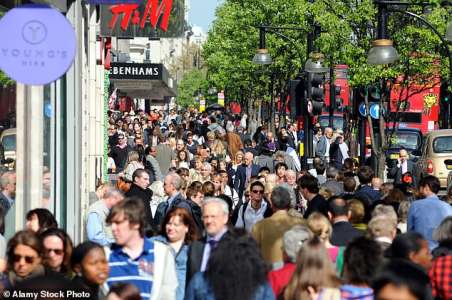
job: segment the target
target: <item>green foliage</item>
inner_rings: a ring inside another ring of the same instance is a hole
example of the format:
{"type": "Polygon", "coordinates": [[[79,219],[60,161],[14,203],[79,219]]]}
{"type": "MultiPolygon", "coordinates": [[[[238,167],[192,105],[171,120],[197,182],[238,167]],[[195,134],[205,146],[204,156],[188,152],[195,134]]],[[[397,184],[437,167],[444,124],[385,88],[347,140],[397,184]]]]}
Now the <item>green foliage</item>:
{"type": "MultiPolygon", "coordinates": [[[[376,38],[377,10],[372,0],[344,0],[340,1],[328,0],[315,0],[313,4],[305,0],[270,0],[266,1],[252,0],[225,0],[222,6],[217,9],[216,18],[203,51],[205,61],[209,69],[209,80],[213,86],[231,91],[243,89],[254,92],[259,98],[269,94],[269,73],[277,73],[277,82],[283,82],[296,75],[306,57],[306,34],[311,28],[309,21],[312,17],[321,27],[322,31],[315,44],[320,52],[325,53],[326,60],[349,65],[350,85],[355,86],[369,85],[383,79],[393,79],[405,73],[407,79],[414,77],[429,80],[439,64],[439,72],[444,79],[449,77],[449,62],[445,57],[444,48],[438,36],[418,20],[399,12],[389,11],[388,32],[402,59],[391,66],[371,66],[367,64],[367,55],[371,47],[371,41],[376,38]],[[251,61],[259,42],[259,30],[255,27],[260,24],[276,26],[301,27],[304,31],[281,30],[280,32],[292,39],[297,47],[273,33],[266,33],[266,46],[273,59],[273,64],[262,67],[253,65],[251,61]]],[[[446,8],[439,6],[440,1],[431,0],[432,5],[424,9],[417,6],[410,6],[407,10],[422,16],[436,28],[441,35],[445,33],[447,22],[451,18],[446,8]]],[[[401,6],[392,9],[403,9],[401,6]]]]}
{"type": "Polygon", "coordinates": [[[183,107],[187,107],[196,105],[195,98],[197,96],[200,94],[206,94],[208,87],[208,82],[204,73],[200,70],[196,69],[192,69],[185,74],[178,87],[177,104],[183,107]]]}
{"type": "MultiPolygon", "coordinates": [[[[1,69],[0,72],[0,85],[7,86],[13,85],[15,82],[9,78],[6,74],[5,75],[1,69]]],[[[0,11],[0,19],[4,14],[4,13],[0,11]]]]}

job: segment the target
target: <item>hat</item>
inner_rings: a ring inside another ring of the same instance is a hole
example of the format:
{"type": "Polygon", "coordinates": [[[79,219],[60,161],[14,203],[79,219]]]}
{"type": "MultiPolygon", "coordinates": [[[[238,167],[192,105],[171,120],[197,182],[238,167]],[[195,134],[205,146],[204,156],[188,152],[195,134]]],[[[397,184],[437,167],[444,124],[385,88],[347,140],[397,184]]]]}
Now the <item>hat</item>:
{"type": "Polygon", "coordinates": [[[283,246],[284,250],[288,257],[291,262],[296,262],[297,254],[304,242],[313,237],[313,235],[309,228],[303,225],[296,225],[289,230],[284,233],[283,238],[283,246]]]}

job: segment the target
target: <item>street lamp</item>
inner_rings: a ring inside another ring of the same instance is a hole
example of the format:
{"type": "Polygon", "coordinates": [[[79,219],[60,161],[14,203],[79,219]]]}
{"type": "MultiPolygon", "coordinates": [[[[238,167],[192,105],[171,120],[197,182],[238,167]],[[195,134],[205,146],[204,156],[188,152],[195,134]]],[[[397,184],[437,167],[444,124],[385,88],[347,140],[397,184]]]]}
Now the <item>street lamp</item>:
{"type": "Polygon", "coordinates": [[[259,49],[257,49],[257,51],[253,58],[253,63],[260,65],[267,65],[272,63],[272,59],[266,48],[265,41],[265,29],[262,25],[259,29],[260,31],[259,49]]]}
{"type": "Polygon", "coordinates": [[[450,22],[447,27],[445,38],[447,41],[452,42],[452,22],[450,22]]]}
{"type": "Polygon", "coordinates": [[[373,65],[380,65],[391,64],[399,59],[399,55],[397,51],[393,46],[392,40],[386,39],[377,39],[372,42],[372,47],[369,52],[368,57],[368,64],[373,65]]]}
{"type": "Polygon", "coordinates": [[[321,53],[314,52],[310,54],[310,58],[306,61],[305,66],[305,71],[311,73],[326,73],[329,69],[328,67],[324,67],[322,63],[323,63],[324,59],[324,55],[321,53]]]}
{"type": "Polygon", "coordinates": [[[378,20],[377,35],[377,39],[372,42],[372,47],[369,52],[368,57],[368,64],[372,65],[389,64],[393,63],[399,59],[399,55],[397,51],[393,46],[393,41],[388,39],[387,30],[387,21],[388,17],[387,13],[386,4],[382,1],[377,1],[378,7],[378,20]]]}

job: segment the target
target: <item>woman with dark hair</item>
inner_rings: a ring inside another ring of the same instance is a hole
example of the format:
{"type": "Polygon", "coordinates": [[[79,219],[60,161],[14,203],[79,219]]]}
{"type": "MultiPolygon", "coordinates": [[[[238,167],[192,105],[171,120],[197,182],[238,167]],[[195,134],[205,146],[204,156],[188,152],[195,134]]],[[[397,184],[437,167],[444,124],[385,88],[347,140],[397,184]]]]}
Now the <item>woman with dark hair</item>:
{"type": "Polygon", "coordinates": [[[432,254],[434,259],[441,256],[452,255],[452,215],[444,219],[441,223],[435,230],[433,234],[433,239],[438,242],[438,247],[432,250],[432,254]]]}
{"type": "Polygon", "coordinates": [[[47,229],[52,228],[57,228],[58,224],[55,218],[52,213],[48,210],[43,208],[38,208],[29,211],[26,216],[26,228],[39,234],[47,229]]]}
{"type": "Polygon", "coordinates": [[[277,183],[281,184],[286,182],[286,179],[285,174],[288,169],[287,165],[284,163],[283,163],[280,162],[275,165],[275,172],[278,177],[277,183]]]}
{"type": "Polygon", "coordinates": [[[113,285],[110,289],[106,299],[109,300],[140,300],[143,298],[141,298],[139,289],[135,286],[131,284],[122,283],[118,283],[118,284],[113,285]]]}
{"type": "Polygon", "coordinates": [[[429,249],[428,241],[424,239],[422,235],[416,232],[406,232],[408,233],[401,234],[396,237],[387,251],[387,256],[394,259],[405,259],[410,261],[420,266],[425,270],[429,270],[431,266],[432,262],[432,256],[429,249]]]}
{"type": "Polygon", "coordinates": [[[168,245],[175,258],[177,276],[178,280],[178,287],[176,293],[176,300],[184,300],[184,295],[188,255],[188,247],[191,242],[198,239],[198,229],[190,213],[185,208],[173,207],[166,215],[162,223],[160,235],[154,238],[155,239],[168,245]]]}
{"type": "Polygon", "coordinates": [[[221,239],[216,248],[211,254],[206,269],[204,273],[199,272],[195,274],[188,286],[185,300],[234,300],[238,299],[245,300],[267,300],[274,299],[274,295],[272,290],[267,281],[267,268],[256,242],[244,229],[232,229],[228,234],[221,239]]]}
{"type": "Polygon", "coordinates": [[[378,273],[377,277],[373,282],[372,286],[376,300],[400,299],[421,300],[432,300],[432,295],[429,289],[430,280],[426,273],[416,265],[408,261],[397,259],[396,260],[392,260],[378,273]]]}
{"type": "Polygon", "coordinates": [[[91,300],[105,299],[106,292],[103,286],[108,277],[109,271],[109,265],[103,247],[96,243],[89,241],[79,244],[73,251],[71,261],[71,265],[73,269],[77,274],[72,281],[76,285],[89,292],[91,300]]]}
{"type": "Polygon", "coordinates": [[[40,236],[43,243],[44,250],[43,261],[44,266],[45,266],[56,272],[57,272],[69,278],[72,276],[71,265],[71,261],[70,263],[73,247],[72,242],[68,234],[64,230],[56,228],[50,228],[43,232],[40,236]]]}
{"type": "Polygon", "coordinates": [[[39,237],[35,232],[28,230],[24,230],[16,233],[9,241],[7,247],[7,272],[3,281],[3,287],[7,289],[13,287],[18,283],[31,278],[45,275],[46,271],[42,263],[43,246],[39,237]]]}

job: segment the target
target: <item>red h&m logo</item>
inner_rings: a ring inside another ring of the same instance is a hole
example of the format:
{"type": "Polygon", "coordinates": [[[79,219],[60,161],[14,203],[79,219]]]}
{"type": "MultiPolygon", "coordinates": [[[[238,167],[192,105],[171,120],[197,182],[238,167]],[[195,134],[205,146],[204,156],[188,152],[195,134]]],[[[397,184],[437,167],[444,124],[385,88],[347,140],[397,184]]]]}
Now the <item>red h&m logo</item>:
{"type": "Polygon", "coordinates": [[[145,24],[148,17],[149,16],[151,26],[155,29],[160,18],[163,13],[161,24],[160,22],[160,28],[166,32],[168,28],[169,19],[172,7],[173,0],[162,0],[159,6],[159,0],[148,0],[144,11],[142,17],[140,17],[140,13],[138,10],[139,4],[125,4],[113,5],[110,9],[112,14],[112,18],[108,25],[111,29],[115,27],[117,20],[119,15],[122,15],[121,26],[120,26],[123,31],[127,30],[128,25],[129,27],[130,20],[132,20],[132,24],[136,25],[139,24],[140,28],[143,29],[145,24]]]}

